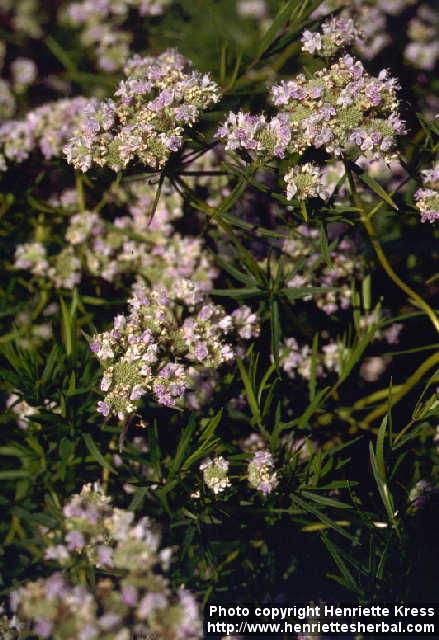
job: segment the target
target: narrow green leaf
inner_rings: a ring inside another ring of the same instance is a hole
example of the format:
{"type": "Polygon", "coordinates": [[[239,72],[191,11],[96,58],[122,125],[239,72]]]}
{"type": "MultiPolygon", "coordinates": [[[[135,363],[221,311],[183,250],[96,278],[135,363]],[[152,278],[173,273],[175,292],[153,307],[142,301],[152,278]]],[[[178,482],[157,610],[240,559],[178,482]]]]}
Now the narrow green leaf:
{"type": "Polygon", "coordinates": [[[319,520],[337,532],[344,537],[352,541],[354,540],[354,537],[347,531],[340,526],[325,514],[321,510],[298,497],[297,495],[291,495],[291,501],[301,508],[300,509],[313,515],[319,520]]]}
{"type": "Polygon", "coordinates": [[[342,502],[326,496],[322,496],[316,493],[309,492],[304,490],[301,491],[302,496],[306,497],[322,505],[340,509],[352,509],[352,505],[342,502]]]}
{"type": "Polygon", "coordinates": [[[361,590],[346,564],[342,558],[336,546],[329,538],[324,532],[322,538],[323,542],[334,561],[347,584],[352,590],[358,593],[361,593],[361,590]]]}
{"type": "Polygon", "coordinates": [[[398,207],[389,195],[378,182],[367,173],[360,174],[360,179],[377,195],[394,209],[398,211],[398,207]]]}
{"type": "Polygon", "coordinates": [[[325,226],[322,224],[320,228],[320,242],[321,252],[324,259],[328,267],[332,268],[332,262],[330,252],[326,230],[325,226]]]}
{"type": "Polygon", "coordinates": [[[207,425],[203,430],[200,437],[200,442],[204,442],[210,440],[221,421],[223,413],[223,409],[220,409],[216,415],[208,421],[207,425]]]}
{"type": "Polygon", "coordinates": [[[130,511],[137,511],[143,504],[144,500],[147,495],[148,491],[148,487],[137,487],[134,492],[133,497],[128,507],[130,511]]]}
{"type": "Polygon", "coordinates": [[[281,333],[281,328],[279,314],[279,302],[275,299],[270,299],[270,316],[271,338],[271,349],[275,365],[277,370],[279,370],[279,353],[281,333]]]}
{"type": "Polygon", "coordinates": [[[252,288],[248,287],[248,288],[245,287],[240,289],[214,289],[210,291],[210,295],[221,297],[227,297],[240,299],[245,299],[258,298],[262,297],[266,295],[264,291],[256,287],[252,288]]]}
{"type": "Polygon", "coordinates": [[[94,459],[103,467],[113,473],[117,473],[114,469],[104,457],[99,450],[90,434],[86,433],[82,435],[87,448],[94,459]]]}
{"type": "Polygon", "coordinates": [[[243,273],[234,267],[225,260],[218,255],[215,259],[222,269],[229,273],[232,277],[246,285],[250,288],[255,288],[255,281],[253,277],[249,275],[243,273]]]}
{"type": "Polygon", "coordinates": [[[195,419],[192,416],[188,423],[182,431],[175,454],[171,469],[172,473],[175,473],[180,467],[182,463],[186,452],[196,427],[195,419]]]}
{"type": "Polygon", "coordinates": [[[311,373],[309,383],[309,398],[311,402],[316,395],[317,379],[317,372],[318,350],[318,340],[319,336],[317,332],[313,337],[312,350],[311,369],[311,373]]]}
{"type": "Polygon", "coordinates": [[[248,374],[241,359],[237,357],[237,362],[246,393],[248,403],[252,413],[256,420],[260,423],[261,419],[260,410],[254,390],[252,382],[248,374]]]}
{"type": "Polygon", "coordinates": [[[32,474],[28,471],[22,469],[20,470],[6,470],[0,471],[0,480],[14,480],[18,479],[29,478],[32,474]]]}

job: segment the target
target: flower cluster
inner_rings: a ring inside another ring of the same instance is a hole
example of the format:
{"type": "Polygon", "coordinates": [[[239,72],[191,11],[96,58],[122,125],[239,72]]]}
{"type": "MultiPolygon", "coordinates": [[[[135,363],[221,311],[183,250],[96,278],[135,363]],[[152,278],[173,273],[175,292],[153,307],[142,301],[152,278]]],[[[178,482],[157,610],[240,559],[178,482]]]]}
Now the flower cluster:
{"type": "MultiPolygon", "coordinates": [[[[242,442],[242,448],[247,453],[251,453],[252,457],[247,466],[246,473],[246,477],[251,487],[267,496],[271,492],[278,486],[278,480],[274,465],[272,454],[267,450],[265,441],[258,433],[253,433],[242,442]]],[[[220,494],[231,485],[228,475],[229,463],[223,456],[219,456],[212,459],[208,457],[199,467],[203,475],[203,479],[208,488],[216,495],[220,494]]]]}
{"type": "MultiPolygon", "coordinates": [[[[189,305],[200,301],[204,293],[209,292],[217,272],[199,237],[183,236],[175,231],[172,222],[182,216],[182,200],[178,193],[165,183],[162,187],[160,197],[154,210],[156,187],[140,181],[107,195],[113,204],[127,209],[126,215],[119,215],[110,224],[96,211],[85,210],[70,216],[65,236],[68,246],[59,253],[48,256],[44,244],[35,242],[16,246],[15,268],[28,270],[33,275],[48,278],[55,287],[71,288],[79,283],[83,274],[101,278],[109,282],[114,282],[124,278],[132,282],[133,278],[140,275],[149,281],[166,287],[169,298],[179,297],[189,305]]],[[[69,213],[77,210],[76,196],[67,192],[60,197],[52,199],[52,205],[65,207],[69,213]]]]}
{"type": "Polygon", "coordinates": [[[129,301],[129,315],[115,317],[113,330],[94,336],[91,348],[103,365],[105,370],[100,389],[106,393],[105,400],[98,403],[98,410],[104,415],[115,414],[122,418],[135,411],[138,400],[146,394],[151,394],[159,404],[172,407],[183,403],[186,391],[192,389],[196,380],[203,371],[217,368],[234,358],[236,351],[227,338],[237,336],[239,330],[247,335],[254,336],[258,334],[259,328],[254,314],[247,314],[246,322],[248,326],[243,330],[242,324],[243,312],[239,309],[228,316],[223,308],[210,302],[207,297],[190,309],[179,299],[171,300],[163,288],[149,289],[139,283],[133,289],[133,296],[129,301]]]}
{"type": "Polygon", "coordinates": [[[300,200],[305,200],[309,198],[318,197],[325,200],[330,194],[326,180],[326,171],[313,163],[305,163],[305,164],[293,166],[290,170],[284,177],[287,187],[287,199],[290,200],[294,197],[300,200]]]}
{"type": "Polygon", "coordinates": [[[266,156],[283,158],[291,138],[291,130],[287,115],[281,114],[268,120],[265,115],[252,115],[242,112],[235,113],[230,112],[226,120],[219,128],[216,134],[218,138],[226,141],[225,149],[229,151],[244,150],[252,156],[266,156]]]}
{"type": "Polygon", "coordinates": [[[6,407],[12,411],[16,417],[18,427],[24,430],[29,427],[29,418],[38,413],[38,408],[31,405],[14,393],[11,393],[6,402],[6,407]]]}
{"type": "Polygon", "coordinates": [[[182,235],[175,231],[171,223],[182,215],[182,198],[172,189],[165,184],[154,212],[155,188],[145,183],[133,183],[130,189],[116,194],[115,202],[127,199],[128,215],[118,216],[110,226],[95,212],[82,212],[72,216],[66,235],[66,240],[79,250],[83,258],[85,271],[109,281],[113,281],[123,276],[141,275],[149,281],[166,287],[169,298],[179,297],[189,304],[194,304],[200,300],[203,293],[210,290],[217,272],[200,238],[182,235]]]}
{"type": "Polygon", "coordinates": [[[409,510],[413,512],[419,511],[425,507],[431,497],[435,494],[437,494],[437,490],[430,482],[420,479],[414,486],[411,490],[408,497],[409,506],[409,510]]]}
{"type": "MultiPolygon", "coordinates": [[[[307,344],[300,346],[295,337],[286,338],[280,349],[280,364],[282,368],[289,377],[293,379],[298,377],[308,380],[312,377],[313,355],[312,348],[307,344]]],[[[342,367],[342,363],[350,351],[342,344],[337,342],[330,342],[322,347],[322,353],[318,353],[315,363],[315,370],[317,377],[323,377],[332,372],[339,373],[342,367]]]]}
{"type": "Polygon", "coordinates": [[[47,278],[56,288],[72,288],[80,282],[81,278],[81,263],[71,247],[66,248],[52,258],[49,266],[49,259],[44,245],[38,242],[32,242],[16,246],[14,267],[17,269],[23,269],[28,271],[33,275],[47,278]]]}
{"type": "Polygon", "coordinates": [[[20,35],[24,34],[33,38],[40,38],[42,34],[41,23],[41,18],[45,14],[40,0],[24,0],[17,2],[14,0],[2,0],[0,7],[0,12],[4,20],[9,13],[8,18],[14,30],[20,35]]]}
{"type": "Polygon", "coordinates": [[[29,58],[21,57],[17,57],[11,64],[10,68],[14,90],[18,93],[23,93],[31,85],[35,82],[38,72],[35,62],[29,58]]]}
{"type": "MultiPolygon", "coordinates": [[[[110,497],[104,494],[99,484],[92,485],[88,484],[83,486],[80,494],[73,495],[64,506],[61,530],[47,533],[49,542],[45,552],[45,560],[54,560],[67,567],[80,557],[85,556],[92,565],[98,568],[114,568],[137,573],[151,567],[159,561],[156,555],[160,538],[151,528],[151,524],[147,518],[133,524],[134,516],[132,512],[112,507],[110,497]]],[[[161,552],[160,560],[169,559],[170,549],[161,552]]]]}
{"type": "Polygon", "coordinates": [[[221,455],[213,459],[207,458],[199,467],[203,474],[203,479],[209,489],[211,489],[216,496],[227,488],[231,486],[228,477],[228,473],[229,463],[221,455]]]}
{"type": "Polygon", "coordinates": [[[98,2],[91,0],[81,0],[83,1],[70,3],[67,9],[67,16],[70,22],[81,27],[81,40],[84,46],[93,48],[96,52],[100,68],[106,71],[111,72],[122,68],[129,56],[132,37],[129,31],[119,27],[128,17],[130,10],[136,10],[141,17],[149,16],[153,17],[161,15],[165,7],[170,4],[170,0],[102,0],[98,2]]]}
{"type": "Polygon", "coordinates": [[[356,26],[359,35],[353,44],[362,57],[368,60],[375,58],[384,48],[390,44],[391,40],[387,27],[387,15],[396,15],[403,11],[407,6],[414,4],[417,0],[325,0],[312,15],[313,19],[325,16],[334,11],[339,10],[339,18],[347,21],[352,20],[356,26]]]}
{"type": "Polygon", "coordinates": [[[272,87],[272,101],[283,113],[288,115],[291,132],[291,141],[288,146],[288,151],[302,153],[310,147],[324,150],[330,155],[339,156],[350,154],[355,158],[365,156],[369,158],[382,157],[391,157],[391,153],[395,146],[397,136],[405,133],[405,126],[399,115],[397,93],[398,85],[395,79],[390,78],[386,70],[382,70],[376,78],[368,74],[361,62],[349,55],[345,55],[329,67],[315,72],[311,79],[299,74],[294,80],[284,81],[272,87]]]}
{"type": "Polygon", "coordinates": [[[433,9],[426,5],[421,5],[418,10],[415,17],[409,21],[408,32],[409,42],[406,47],[404,54],[406,59],[416,68],[428,71],[432,71],[435,67],[439,59],[439,24],[437,15],[433,9]]]}
{"type": "MultiPolygon", "coordinates": [[[[294,270],[291,276],[287,276],[287,286],[292,289],[304,287],[322,287],[322,292],[315,292],[312,298],[306,294],[303,300],[308,301],[313,300],[317,306],[329,315],[349,308],[351,304],[352,290],[351,280],[361,278],[364,272],[364,265],[353,242],[347,237],[340,239],[337,244],[330,252],[330,264],[322,260],[320,252],[320,231],[301,224],[296,230],[294,237],[285,241],[282,248],[284,253],[290,258],[294,270]],[[300,268],[296,269],[299,263],[300,268]]],[[[337,240],[336,236],[330,240],[337,240]]]]}
{"type": "MultiPolygon", "coordinates": [[[[300,74],[294,79],[273,85],[271,92],[272,102],[279,109],[279,113],[269,121],[264,115],[255,116],[243,113],[229,113],[227,120],[218,130],[217,136],[225,141],[226,150],[243,149],[253,154],[282,158],[287,153],[303,153],[311,147],[325,150],[329,155],[339,157],[349,154],[356,160],[361,157],[391,159],[398,135],[405,134],[405,125],[399,115],[399,103],[397,97],[398,83],[383,69],[376,78],[368,74],[361,62],[346,54],[328,68],[318,70],[310,77],[300,74]]],[[[357,33],[351,21],[339,19],[325,23],[323,33],[304,32],[304,46],[308,52],[335,52],[335,47],[351,43],[357,33]]]]}
{"type": "Polygon", "coordinates": [[[40,242],[32,242],[19,245],[16,246],[15,255],[15,262],[14,264],[15,268],[29,271],[32,275],[42,276],[47,272],[48,266],[47,256],[45,248],[40,242]]]}
{"type": "Polygon", "coordinates": [[[208,76],[193,69],[190,62],[174,50],[168,50],[156,58],[135,56],[128,61],[124,70],[126,78],[120,82],[113,99],[99,102],[94,100],[85,108],[75,133],[64,149],[68,162],[78,169],[85,171],[93,165],[108,166],[117,171],[126,167],[130,161],[138,161],[156,169],[164,166],[170,155],[182,146],[185,127],[193,125],[200,118],[201,112],[219,100],[219,86],[208,76]]]}
{"type": "Polygon", "coordinates": [[[315,54],[325,58],[333,57],[340,49],[351,47],[359,35],[352,19],[345,19],[341,17],[331,19],[326,21],[321,25],[322,33],[312,32],[305,30],[302,36],[302,50],[311,54],[315,54]]]}
{"type": "Polygon", "coordinates": [[[63,147],[73,134],[75,130],[80,117],[87,105],[92,104],[93,100],[81,97],[50,102],[29,112],[24,120],[7,121],[0,125],[0,169],[6,169],[6,160],[17,162],[22,162],[28,158],[31,152],[39,148],[46,159],[61,156],[63,147]]]}
{"type": "Polygon", "coordinates": [[[99,485],[85,485],[80,493],[73,496],[64,506],[61,530],[49,533],[50,546],[46,550],[45,559],[60,563],[65,572],[53,573],[49,578],[27,583],[12,594],[12,604],[20,620],[32,624],[34,633],[43,638],[78,638],[98,640],[128,640],[132,633],[139,636],[153,633],[155,637],[175,640],[200,638],[201,629],[197,603],[191,594],[182,588],[174,594],[164,573],[168,570],[172,554],[171,548],[160,549],[160,536],[156,527],[145,517],[135,522],[133,512],[114,508],[110,499],[104,495],[99,485]],[[82,559],[97,569],[105,569],[107,575],[116,576],[99,579],[93,592],[68,579],[66,569],[82,559]]]}
{"type": "Polygon", "coordinates": [[[248,465],[247,472],[249,485],[266,496],[274,490],[278,483],[277,475],[274,469],[274,464],[272,454],[267,450],[257,450],[248,465]]]}
{"type": "Polygon", "coordinates": [[[415,194],[416,205],[421,215],[421,222],[428,222],[433,223],[439,219],[439,162],[436,162],[432,168],[427,170],[422,171],[423,188],[418,189],[415,194]]]}

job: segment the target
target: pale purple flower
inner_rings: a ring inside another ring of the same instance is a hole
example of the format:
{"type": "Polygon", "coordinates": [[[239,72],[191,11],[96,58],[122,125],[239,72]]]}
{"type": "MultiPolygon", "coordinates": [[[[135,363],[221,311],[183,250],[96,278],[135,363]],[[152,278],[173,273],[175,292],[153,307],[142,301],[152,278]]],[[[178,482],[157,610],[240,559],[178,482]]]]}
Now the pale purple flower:
{"type": "Polygon", "coordinates": [[[97,406],[97,411],[106,417],[108,417],[110,413],[110,408],[108,404],[106,402],[102,401],[98,401],[97,406]]]}
{"type": "Polygon", "coordinates": [[[80,531],[74,530],[67,534],[65,539],[67,544],[67,548],[70,550],[82,550],[85,544],[85,540],[83,535],[80,531]]]}

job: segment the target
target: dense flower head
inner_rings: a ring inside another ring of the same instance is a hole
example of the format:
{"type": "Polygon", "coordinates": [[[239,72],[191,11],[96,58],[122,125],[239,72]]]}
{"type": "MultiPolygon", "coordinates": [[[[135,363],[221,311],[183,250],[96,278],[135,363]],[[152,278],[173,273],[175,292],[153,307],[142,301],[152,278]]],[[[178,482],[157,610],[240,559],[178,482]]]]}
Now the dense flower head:
{"type": "MultiPolygon", "coordinates": [[[[285,339],[280,350],[280,364],[282,368],[289,377],[294,378],[297,376],[301,377],[305,379],[310,379],[312,366],[312,348],[308,345],[304,345],[300,347],[296,339],[292,337],[285,339]]],[[[321,366],[316,369],[318,374],[322,371],[321,366]]]]}
{"type": "Polygon", "coordinates": [[[47,255],[44,246],[38,242],[32,242],[19,245],[16,246],[15,255],[15,268],[28,270],[34,275],[44,275],[48,267],[47,255]]]}
{"type": "Polygon", "coordinates": [[[422,171],[422,181],[424,186],[416,191],[415,196],[416,205],[421,215],[421,222],[428,222],[433,223],[439,219],[439,162],[436,162],[432,168],[422,171]]]}
{"type": "Polygon", "coordinates": [[[112,99],[99,102],[92,102],[84,112],[76,132],[64,149],[68,162],[78,169],[85,171],[93,165],[108,166],[117,171],[126,167],[130,161],[137,161],[157,169],[164,166],[171,154],[182,147],[184,129],[198,121],[203,110],[219,100],[219,87],[208,76],[193,69],[191,63],[175,50],[168,50],[156,58],[135,56],[128,61],[124,70],[126,79],[121,81],[112,99]]]}
{"type": "Polygon", "coordinates": [[[142,574],[150,570],[157,564],[166,569],[171,552],[170,550],[164,550],[158,555],[160,539],[158,532],[147,518],[134,522],[134,513],[113,507],[110,497],[104,494],[100,485],[83,485],[81,492],[72,496],[64,505],[62,529],[48,535],[50,543],[45,552],[46,560],[55,560],[63,566],[68,566],[80,556],[85,556],[95,567],[130,571],[133,574],[142,574]]]}
{"type": "MultiPolygon", "coordinates": [[[[271,89],[272,102],[279,111],[273,118],[267,119],[265,115],[251,115],[243,112],[231,113],[217,131],[217,137],[225,141],[225,150],[245,150],[252,156],[283,158],[288,153],[303,153],[311,147],[324,150],[331,156],[340,157],[349,153],[355,159],[365,156],[369,160],[380,158],[391,159],[398,136],[405,133],[405,125],[399,114],[399,104],[397,96],[398,83],[383,69],[376,78],[367,73],[362,63],[346,53],[329,67],[316,71],[310,78],[300,73],[296,78],[273,85],[271,89]]],[[[325,56],[328,46],[334,54],[337,47],[350,45],[357,34],[351,20],[340,19],[331,20],[324,24],[323,35],[306,31],[303,36],[304,48],[311,53],[322,51],[325,56]],[[329,38],[333,44],[331,49],[324,39],[329,38]]]]}
{"type": "Polygon", "coordinates": [[[213,459],[208,458],[201,463],[199,467],[203,474],[203,479],[208,488],[216,495],[222,492],[231,485],[228,476],[229,463],[221,455],[213,459]]]}
{"type": "Polygon", "coordinates": [[[318,197],[325,199],[329,196],[328,186],[325,179],[325,171],[313,163],[304,163],[306,164],[297,165],[291,168],[289,172],[283,177],[287,185],[287,199],[297,198],[299,200],[305,200],[309,198],[318,197]]]}
{"type": "Polygon", "coordinates": [[[248,465],[247,472],[248,481],[251,487],[265,495],[267,495],[273,491],[278,484],[277,474],[274,468],[274,463],[272,455],[268,450],[261,449],[256,451],[248,465]]]}
{"type": "Polygon", "coordinates": [[[129,315],[117,316],[112,330],[95,336],[91,344],[92,350],[104,366],[104,376],[101,382],[101,388],[106,394],[104,401],[99,402],[98,409],[103,415],[116,414],[121,418],[135,411],[138,399],[147,394],[152,395],[158,403],[170,407],[182,405],[187,391],[192,389],[195,382],[204,370],[214,370],[235,358],[236,348],[229,340],[236,340],[241,332],[252,337],[258,334],[259,328],[256,318],[253,314],[228,315],[222,307],[214,304],[205,297],[194,306],[188,308],[181,299],[170,299],[164,288],[149,288],[138,282],[133,288],[133,295],[129,302],[129,315]],[[243,329],[243,315],[247,324],[247,328],[243,329]]]}
{"type": "Polygon", "coordinates": [[[121,24],[128,18],[130,11],[135,10],[142,18],[160,16],[171,0],[98,0],[80,0],[82,1],[69,3],[67,10],[67,18],[73,24],[81,27],[81,40],[84,45],[95,49],[100,68],[109,72],[122,68],[129,56],[132,36],[129,30],[121,28],[121,24]]]}
{"type": "Polygon", "coordinates": [[[76,256],[74,251],[71,247],[67,247],[55,256],[53,266],[48,269],[47,274],[48,277],[53,283],[56,288],[62,288],[73,289],[81,280],[81,264],[80,259],[76,256]]]}
{"type": "Polygon", "coordinates": [[[219,128],[216,134],[218,138],[226,141],[225,149],[229,151],[235,151],[244,150],[254,156],[268,155],[272,157],[283,158],[291,137],[291,129],[286,115],[280,114],[270,119],[263,115],[253,115],[242,112],[235,113],[230,112],[226,120],[219,128]]]}
{"type": "Polygon", "coordinates": [[[332,57],[341,49],[351,46],[359,36],[359,34],[352,19],[346,19],[340,17],[338,18],[332,18],[324,22],[321,27],[321,32],[312,32],[305,30],[302,36],[302,50],[312,54],[316,54],[322,57],[332,57]]]}
{"type": "Polygon", "coordinates": [[[80,493],[72,496],[64,506],[61,528],[47,533],[49,543],[45,555],[46,560],[58,563],[65,571],[55,573],[47,578],[27,583],[12,594],[11,601],[20,621],[31,624],[34,633],[43,638],[80,638],[97,640],[128,639],[133,631],[138,634],[152,633],[155,637],[170,640],[196,639],[202,635],[198,607],[193,595],[182,588],[174,593],[165,574],[169,569],[172,553],[171,548],[160,548],[160,535],[156,525],[146,517],[136,520],[133,512],[114,507],[110,498],[104,494],[100,485],[84,485],[80,493]],[[98,580],[93,592],[83,585],[78,585],[68,579],[66,569],[84,559],[98,570],[105,570],[107,577],[98,580]]]}
{"type": "Polygon", "coordinates": [[[325,150],[328,154],[337,157],[348,153],[356,157],[365,156],[369,158],[382,157],[391,157],[398,136],[405,132],[405,126],[399,115],[397,93],[398,85],[395,79],[391,78],[386,70],[382,70],[376,78],[368,74],[361,62],[348,55],[344,55],[335,63],[329,67],[318,71],[309,79],[300,73],[294,80],[284,81],[273,86],[271,92],[274,105],[280,109],[282,114],[288,115],[291,132],[291,141],[288,146],[288,151],[302,153],[310,147],[325,150]]]}
{"type": "Polygon", "coordinates": [[[7,121],[0,125],[0,157],[3,161],[0,166],[6,161],[19,162],[25,161],[34,150],[39,149],[46,159],[61,156],[63,147],[73,134],[76,128],[79,118],[86,106],[93,103],[93,99],[78,97],[77,98],[65,99],[47,103],[28,112],[26,117],[22,120],[7,121]]]}

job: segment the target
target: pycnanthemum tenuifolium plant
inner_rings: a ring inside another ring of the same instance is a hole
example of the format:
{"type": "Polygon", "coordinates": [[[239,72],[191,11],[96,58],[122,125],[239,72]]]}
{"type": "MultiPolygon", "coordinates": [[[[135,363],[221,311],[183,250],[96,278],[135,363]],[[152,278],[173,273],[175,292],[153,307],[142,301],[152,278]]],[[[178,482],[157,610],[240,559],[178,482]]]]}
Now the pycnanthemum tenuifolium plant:
{"type": "Polygon", "coordinates": [[[209,603],[436,601],[438,594],[439,417],[436,291],[437,230],[436,219],[439,92],[435,82],[437,61],[437,9],[431,0],[276,0],[154,1],[147,0],[3,1],[0,7],[0,253],[5,276],[0,287],[0,375],[1,413],[0,633],[15,640],[127,640],[151,635],[166,640],[201,637],[200,610],[209,603]]]}

